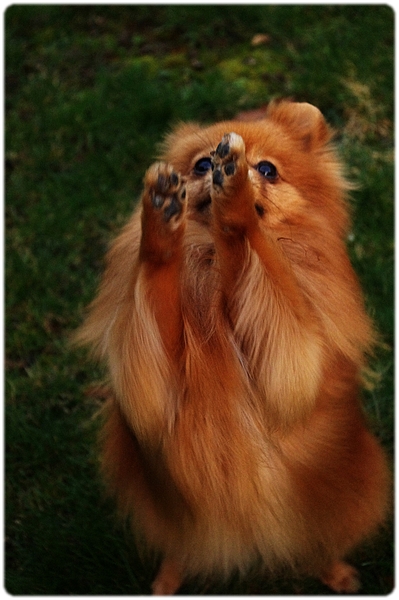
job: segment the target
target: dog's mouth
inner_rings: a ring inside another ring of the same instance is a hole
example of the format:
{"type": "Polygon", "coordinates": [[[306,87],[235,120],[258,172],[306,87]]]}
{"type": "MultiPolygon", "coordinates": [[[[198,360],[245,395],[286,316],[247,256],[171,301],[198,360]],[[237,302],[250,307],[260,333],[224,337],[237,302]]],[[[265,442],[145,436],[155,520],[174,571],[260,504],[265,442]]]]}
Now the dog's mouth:
{"type": "MultiPolygon", "coordinates": [[[[195,206],[195,210],[200,213],[204,213],[206,210],[211,204],[211,198],[209,194],[208,196],[199,201],[195,206]]],[[[261,204],[255,203],[255,207],[257,214],[258,212],[259,217],[263,217],[265,213],[265,208],[261,204]]]]}
{"type": "Polygon", "coordinates": [[[211,196],[209,195],[199,201],[195,206],[196,211],[201,213],[206,211],[206,209],[210,206],[211,202],[211,196]]]}

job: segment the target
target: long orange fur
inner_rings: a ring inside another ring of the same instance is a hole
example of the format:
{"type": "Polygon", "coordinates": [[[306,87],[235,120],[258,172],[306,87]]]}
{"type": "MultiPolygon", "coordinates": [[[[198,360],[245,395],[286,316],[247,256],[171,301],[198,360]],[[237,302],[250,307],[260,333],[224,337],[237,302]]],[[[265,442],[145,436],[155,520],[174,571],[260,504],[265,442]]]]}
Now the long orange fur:
{"type": "Polygon", "coordinates": [[[147,171],[141,204],[111,247],[101,288],[77,337],[107,365],[112,392],[105,408],[102,463],[105,475],[123,513],[131,515],[137,535],[164,558],[153,588],[154,593],[173,593],[187,577],[226,577],[235,568],[243,572],[259,562],[272,572],[279,569],[316,576],[337,591],[356,591],[359,582],[356,571],[343,561],[345,555],[377,529],[384,519],[388,504],[389,476],[383,451],[366,428],[358,396],[364,356],[375,341],[372,327],[363,307],[361,291],[348,259],[344,241],[349,225],[346,195],[349,188],[330,142],[331,133],[318,109],[307,104],[283,102],[271,104],[263,120],[222,122],[208,127],[184,123],[166,138],[162,160],[147,171]],[[194,171],[197,160],[213,156],[225,133],[235,133],[230,139],[234,174],[225,177],[222,187],[212,184],[212,170],[201,175],[194,171]],[[177,188],[182,191],[178,213],[168,220],[154,204],[156,184],[171,177],[172,172],[180,176],[177,188]],[[270,182],[256,168],[261,161],[271,161],[279,176],[270,182]]]}

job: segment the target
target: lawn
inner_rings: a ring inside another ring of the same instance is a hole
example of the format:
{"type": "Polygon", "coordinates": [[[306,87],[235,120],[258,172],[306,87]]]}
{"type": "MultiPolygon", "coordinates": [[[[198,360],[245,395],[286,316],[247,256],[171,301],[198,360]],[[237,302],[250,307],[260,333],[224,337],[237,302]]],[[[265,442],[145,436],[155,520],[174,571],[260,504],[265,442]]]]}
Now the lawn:
{"type": "MultiPolygon", "coordinates": [[[[107,246],[132,211],[139,194],[143,174],[156,155],[158,142],[175,121],[184,120],[211,122],[264,104],[274,97],[289,97],[317,105],[337,131],[337,144],[351,178],[359,187],[352,195],[354,224],[347,244],[364,289],[368,308],[384,341],[371,361],[373,375],[363,397],[371,425],[391,456],[393,446],[393,11],[385,5],[187,5],[69,5],[13,5],[5,12],[6,50],[6,201],[5,205],[6,453],[6,589],[12,595],[98,595],[147,594],[156,565],[140,559],[126,527],[116,520],[112,503],[106,499],[97,471],[95,414],[102,401],[92,384],[101,380],[101,370],[89,363],[84,352],[72,350],[67,340],[83,318],[84,307],[94,296],[107,246]]],[[[387,594],[393,587],[392,531],[388,526],[378,538],[357,552],[352,559],[361,572],[364,594],[387,594]]],[[[327,589],[312,581],[273,580],[253,575],[242,581],[212,582],[205,588],[192,584],[181,591],[188,594],[327,594],[327,589]]]]}

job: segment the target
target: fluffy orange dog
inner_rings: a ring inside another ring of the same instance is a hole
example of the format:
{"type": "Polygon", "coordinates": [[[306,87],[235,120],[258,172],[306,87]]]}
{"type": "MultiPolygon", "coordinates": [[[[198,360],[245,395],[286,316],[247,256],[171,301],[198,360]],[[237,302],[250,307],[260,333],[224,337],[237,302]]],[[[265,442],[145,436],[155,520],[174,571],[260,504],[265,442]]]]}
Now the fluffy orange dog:
{"type": "Polygon", "coordinates": [[[113,393],[107,403],[102,465],[123,512],[131,515],[139,537],[164,557],[153,587],[154,593],[174,593],[185,579],[195,576],[226,576],[236,568],[243,572],[254,564],[319,577],[335,591],[355,592],[360,584],[356,570],[343,561],[344,556],[377,528],[386,514],[389,478],[383,452],[366,427],[357,395],[363,358],[373,341],[373,334],[345,248],[348,219],[345,196],[348,186],[329,142],[331,134],[319,110],[308,104],[284,102],[271,104],[263,120],[255,122],[229,121],[203,128],[193,124],[179,126],[165,141],[163,160],[152,165],[146,173],[141,204],[111,248],[102,285],[79,336],[107,364],[113,393]]]}

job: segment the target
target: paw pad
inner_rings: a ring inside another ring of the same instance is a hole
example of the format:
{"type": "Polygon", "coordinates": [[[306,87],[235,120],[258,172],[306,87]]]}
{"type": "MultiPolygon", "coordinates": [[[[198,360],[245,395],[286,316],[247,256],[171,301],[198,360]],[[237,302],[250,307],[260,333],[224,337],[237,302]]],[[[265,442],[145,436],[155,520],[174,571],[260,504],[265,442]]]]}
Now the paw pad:
{"type": "Polygon", "coordinates": [[[236,170],[236,165],[234,161],[227,163],[224,168],[225,174],[228,176],[230,176],[234,174],[236,170]]]}
{"type": "Polygon", "coordinates": [[[220,157],[219,158],[223,159],[224,158],[229,154],[230,150],[229,139],[230,135],[229,134],[225,134],[221,141],[218,145],[216,149],[216,155],[220,157]]]}
{"type": "Polygon", "coordinates": [[[149,198],[152,206],[155,210],[160,212],[163,220],[168,224],[174,217],[178,218],[183,211],[186,195],[185,182],[181,176],[173,170],[172,166],[166,163],[159,162],[154,164],[147,172],[145,180],[149,198]]]}

